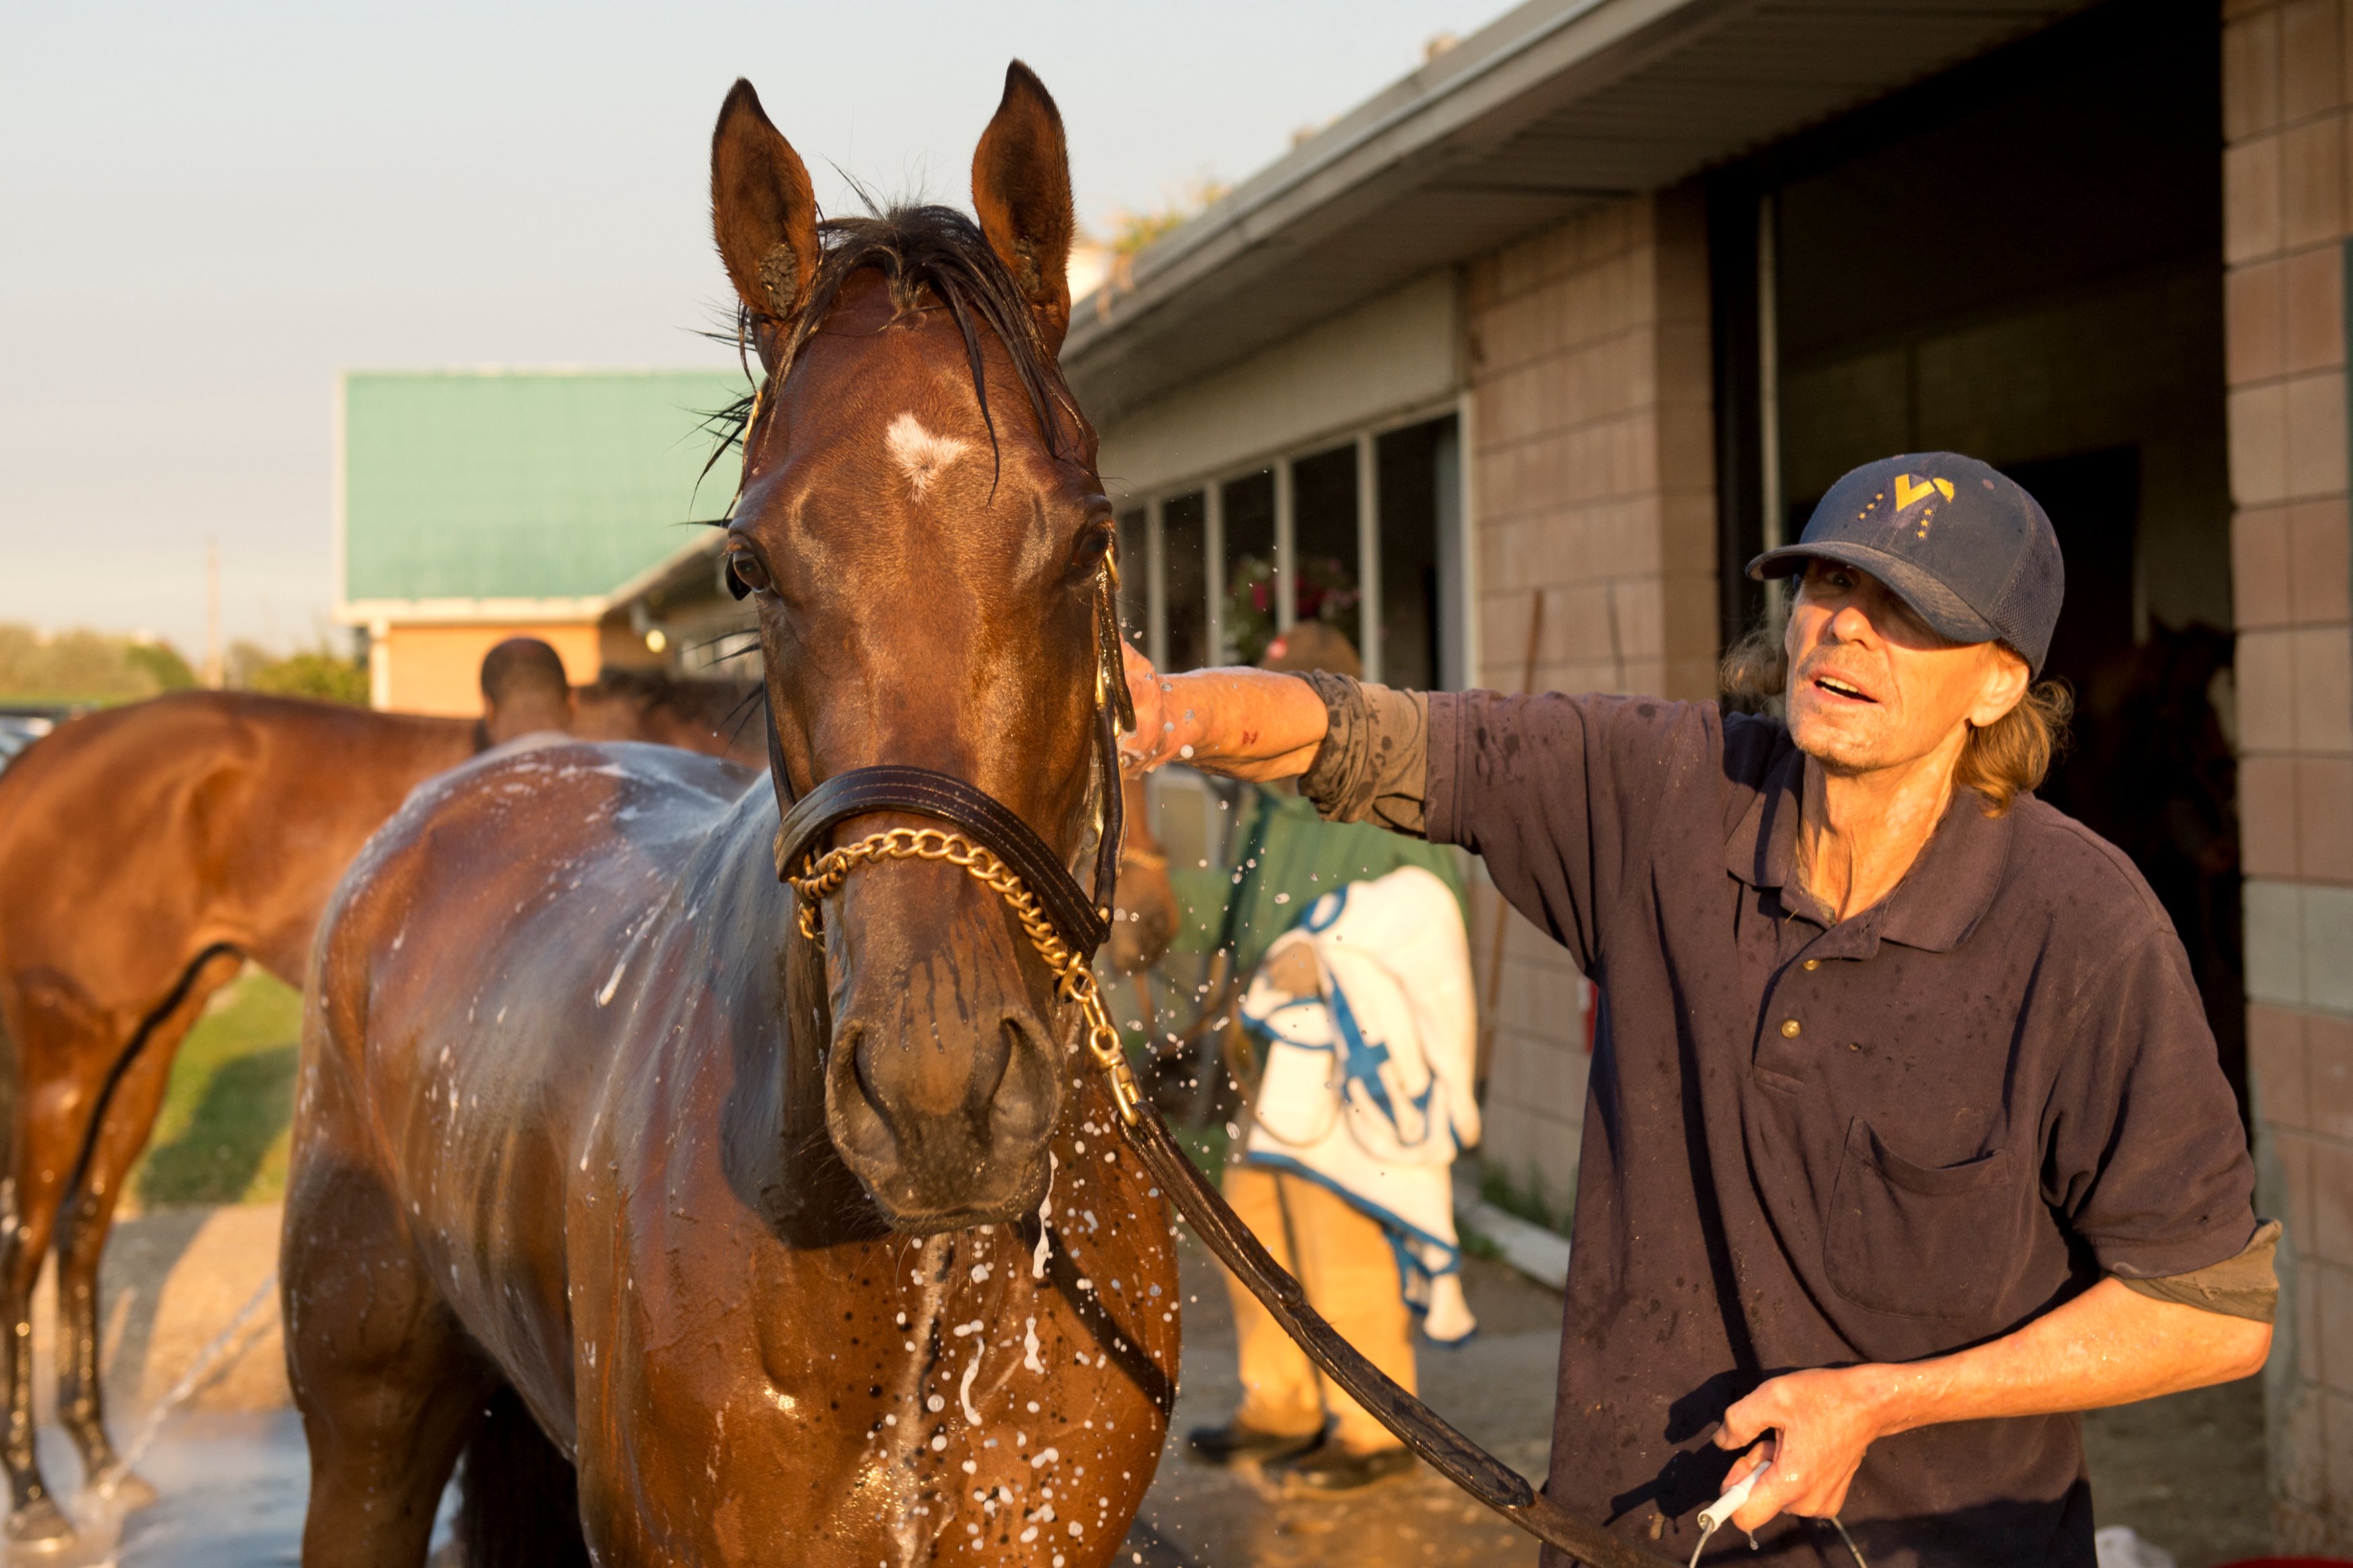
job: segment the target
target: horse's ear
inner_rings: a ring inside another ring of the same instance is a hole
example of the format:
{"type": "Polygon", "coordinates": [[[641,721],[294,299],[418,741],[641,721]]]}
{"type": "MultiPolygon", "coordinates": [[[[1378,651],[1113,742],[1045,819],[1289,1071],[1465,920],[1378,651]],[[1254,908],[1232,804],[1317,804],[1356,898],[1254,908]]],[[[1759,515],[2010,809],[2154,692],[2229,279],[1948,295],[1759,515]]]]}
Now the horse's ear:
{"type": "Polygon", "coordinates": [[[1017,59],[1008,66],[1002,100],[975,153],[972,174],[974,204],[986,236],[1027,297],[1049,351],[1058,352],[1068,327],[1071,307],[1067,268],[1076,225],[1066,142],[1059,110],[1030,68],[1017,59]]]}
{"type": "Polygon", "coordinates": [[[806,297],[819,258],[816,205],[810,178],[802,161],[767,118],[749,80],[739,79],[725,99],[713,133],[712,161],[712,220],[718,248],[740,299],[754,313],[781,321],[793,315],[806,297]]]}

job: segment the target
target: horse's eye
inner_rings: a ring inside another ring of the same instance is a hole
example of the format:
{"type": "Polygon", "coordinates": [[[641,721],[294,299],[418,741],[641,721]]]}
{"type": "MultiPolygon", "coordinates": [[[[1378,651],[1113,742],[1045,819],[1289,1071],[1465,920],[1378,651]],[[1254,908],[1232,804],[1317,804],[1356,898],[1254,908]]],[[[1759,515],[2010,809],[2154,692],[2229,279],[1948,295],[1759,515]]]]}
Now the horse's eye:
{"type": "Polygon", "coordinates": [[[769,592],[772,587],[771,578],[755,556],[747,550],[730,550],[727,561],[727,574],[731,591],[738,600],[748,594],[769,592]]]}
{"type": "Polygon", "coordinates": [[[1072,567],[1075,574],[1083,574],[1093,572],[1111,548],[1115,537],[1115,526],[1107,521],[1092,523],[1082,530],[1074,543],[1072,556],[1072,567]]]}

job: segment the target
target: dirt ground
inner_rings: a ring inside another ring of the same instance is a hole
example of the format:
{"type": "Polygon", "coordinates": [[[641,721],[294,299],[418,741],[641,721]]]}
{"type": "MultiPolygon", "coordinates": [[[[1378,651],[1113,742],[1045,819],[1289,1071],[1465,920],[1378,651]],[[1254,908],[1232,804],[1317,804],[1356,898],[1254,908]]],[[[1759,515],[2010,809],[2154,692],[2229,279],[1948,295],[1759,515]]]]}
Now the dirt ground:
{"type": "MultiPolygon", "coordinates": [[[[1188,1245],[1184,1256],[1184,1363],[1169,1447],[1129,1543],[1146,1568],[1529,1568],[1535,1552],[1525,1537],[1424,1470],[1342,1501],[1274,1498],[1250,1476],[1194,1464],[1183,1454],[1182,1435],[1193,1427],[1223,1422],[1239,1400],[1231,1317],[1220,1269],[1203,1251],[1188,1245]]],[[[2131,1525],[2144,1539],[2175,1554],[2180,1568],[2213,1568],[2270,1550],[2260,1379],[2090,1415],[2085,1438],[2099,1523],[2131,1525]]],[[[1423,1398],[1532,1479],[1544,1475],[1557,1352],[1561,1297],[1491,1260],[1468,1259],[1464,1287],[1482,1330],[1468,1345],[1452,1351],[1422,1344],[1418,1360],[1423,1398]]]]}

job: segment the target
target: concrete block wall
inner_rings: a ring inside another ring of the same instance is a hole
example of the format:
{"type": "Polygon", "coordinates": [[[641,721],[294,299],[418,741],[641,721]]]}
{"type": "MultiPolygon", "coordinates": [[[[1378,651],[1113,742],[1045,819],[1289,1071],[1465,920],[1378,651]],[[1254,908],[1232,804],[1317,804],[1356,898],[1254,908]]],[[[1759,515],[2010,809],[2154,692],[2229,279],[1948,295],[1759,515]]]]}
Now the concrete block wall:
{"type": "Polygon", "coordinates": [[[2227,0],[2223,7],[2226,309],[2234,599],[2250,1048],[2262,1205],[2289,1226],[2282,1321],[2266,1382],[2274,1521],[2282,1551],[2353,1550],[2353,625],[2348,603],[2348,441],[2342,257],[2353,207],[2353,0],[2227,0]]]}
{"type": "MultiPolygon", "coordinates": [[[[1707,247],[1701,195],[1692,187],[1619,200],[1473,260],[1464,280],[1479,628],[1477,684],[1492,688],[1645,693],[1688,699],[1713,698],[1717,646],[1714,428],[1707,247]],[[1528,646],[1537,594],[1544,595],[1530,684],[1528,646]]],[[[1514,913],[1506,920],[1487,1104],[1486,1165],[1558,1205],[1573,1192],[1586,1082],[1585,1029],[1578,976],[1564,951],[1514,913]]],[[[1476,972],[1484,986],[1495,933],[1493,896],[1483,890],[1472,918],[1476,972]]]]}

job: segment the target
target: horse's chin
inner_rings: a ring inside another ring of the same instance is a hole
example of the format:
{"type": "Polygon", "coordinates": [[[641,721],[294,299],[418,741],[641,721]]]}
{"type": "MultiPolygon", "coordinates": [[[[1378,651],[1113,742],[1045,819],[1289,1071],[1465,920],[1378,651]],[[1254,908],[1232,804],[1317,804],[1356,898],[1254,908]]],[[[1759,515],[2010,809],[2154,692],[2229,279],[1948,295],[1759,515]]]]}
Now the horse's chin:
{"type": "Polygon", "coordinates": [[[867,1174],[852,1166],[885,1223],[894,1232],[919,1237],[971,1229],[985,1225],[1012,1224],[1036,1212],[1045,1195],[1050,1168],[1043,1145],[1024,1166],[1018,1178],[997,1189],[976,1194],[966,1182],[961,1190],[943,1193],[938,1184],[916,1180],[902,1173],[867,1174]]]}

